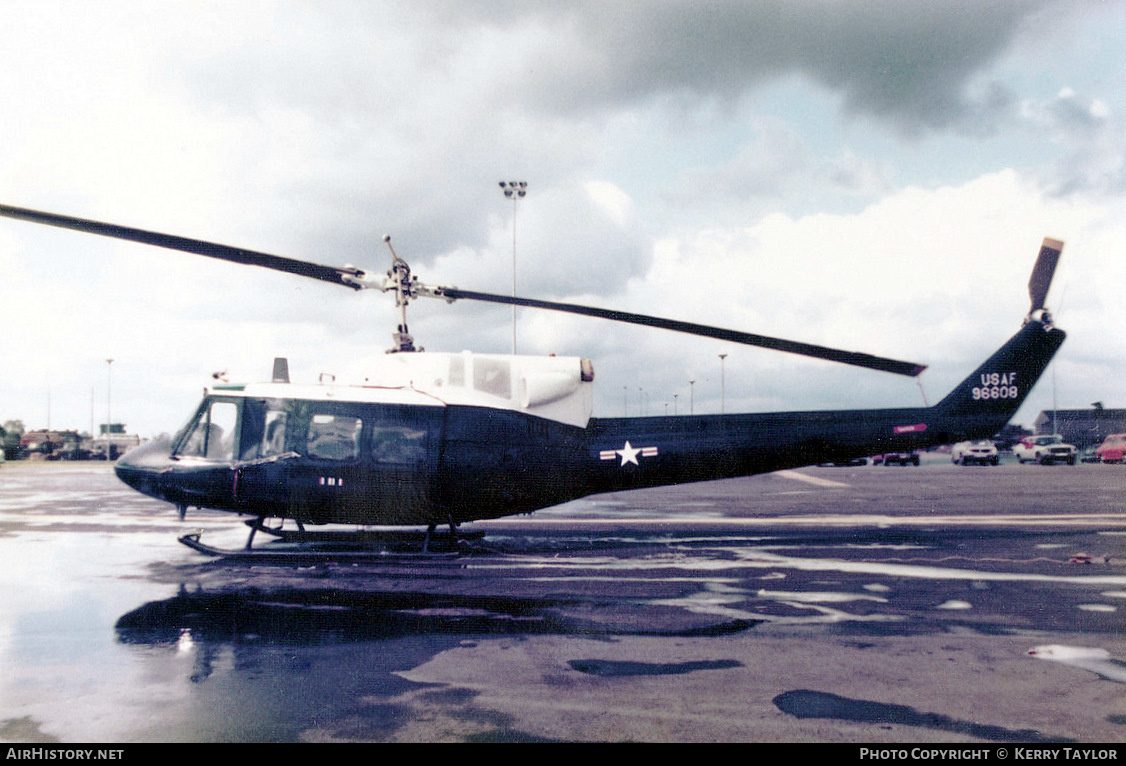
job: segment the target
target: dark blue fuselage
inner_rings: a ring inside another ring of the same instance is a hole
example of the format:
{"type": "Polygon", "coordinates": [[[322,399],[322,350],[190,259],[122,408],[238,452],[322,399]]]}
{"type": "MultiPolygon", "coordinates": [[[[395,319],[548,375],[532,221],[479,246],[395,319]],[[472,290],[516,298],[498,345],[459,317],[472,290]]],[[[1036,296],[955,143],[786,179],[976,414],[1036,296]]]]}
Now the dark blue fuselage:
{"type": "Polygon", "coordinates": [[[198,506],[264,517],[293,518],[304,522],[373,525],[411,525],[452,523],[524,513],[595,493],[734,477],[882,453],[921,448],[993,435],[1012,417],[1064,339],[1064,332],[1032,321],[935,407],[786,413],[591,419],[585,428],[511,410],[462,405],[430,406],[278,398],[265,399],[217,393],[206,398],[193,421],[178,436],[152,441],[118,460],[117,476],[140,491],[181,506],[198,506]]]}

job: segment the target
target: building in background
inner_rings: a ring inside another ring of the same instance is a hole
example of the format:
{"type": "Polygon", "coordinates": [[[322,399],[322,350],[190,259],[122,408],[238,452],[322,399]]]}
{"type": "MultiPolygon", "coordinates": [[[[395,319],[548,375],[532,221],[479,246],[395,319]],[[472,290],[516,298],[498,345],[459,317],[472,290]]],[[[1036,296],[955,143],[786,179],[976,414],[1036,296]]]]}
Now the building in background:
{"type": "Polygon", "coordinates": [[[42,429],[26,432],[18,436],[18,449],[8,449],[10,459],[54,460],[106,460],[115,460],[130,449],[142,443],[139,436],[126,433],[124,424],[101,424],[100,433],[96,438],[73,431],[63,431],[42,429]]]}
{"type": "Polygon", "coordinates": [[[1042,411],[1034,422],[1036,435],[1057,434],[1066,442],[1076,445],[1079,449],[1100,444],[1108,434],[1126,432],[1126,409],[1106,409],[1099,403],[1094,403],[1091,408],[1048,411],[1042,411]]]}
{"type": "Polygon", "coordinates": [[[19,438],[20,457],[31,459],[80,459],[80,445],[83,438],[75,431],[63,431],[42,429],[23,433],[19,438]]]}
{"type": "Polygon", "coordinates": [[[90,439],[88,449],[90,453],[90,459],[105,460],[108,453],[108,460],[115,460],[130,449],[140,444],[140,436],[127,434],[125,428],[125,424],[116,423],[99,424],[99,435],[95,438],[90,439]]]}

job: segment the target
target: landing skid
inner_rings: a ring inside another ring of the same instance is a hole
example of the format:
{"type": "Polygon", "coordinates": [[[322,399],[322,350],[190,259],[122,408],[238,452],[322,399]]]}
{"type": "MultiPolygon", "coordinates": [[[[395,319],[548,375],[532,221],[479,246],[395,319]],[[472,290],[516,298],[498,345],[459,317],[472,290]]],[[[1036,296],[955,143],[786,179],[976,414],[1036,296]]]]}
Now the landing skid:
{"type": "MultiPolygon", "coordinates": [[[[449,532],[437,532],[433,526],[424,532],[415,528],[384,528],[349,530],[309,530],[299,525],[298,529],[287,529],[267,526],[262,519],[254,519],[244,522],[254,531],[260,531],[285,542],[332,542],[349,543],[372,542],[424,543],[428,535],[432,544],[449,544],[450,536],[449,532]]],[[[484,537],[484,530],[464,531],[458,530],[453,533],[455,540],[476,540],[484,537]]]]}
{"type": "Polygon", "coordinates": [[[379,528],[344,530],[308,530],[299,522],[296,529],[284,529],[282,525],[268,526],[264,517],[245,521],[251,530],[243,549],[218,548],[201,542],[202,530],[179,537],[181,543],[205,555],[229,560],[266,559],[295,561],[358,560],[386,559],[390,557],[456,557],[473,551],[467,541],[484,538],[484,531],[461,532],[451,523],[448,532],[437,532],[437,525],[431,525],[424,531],[414,528],[379,528]],[[255,535],[260,531],[276,539],[258,547],[253,546],[255,535]]]}
{"type": "Polygon", "coordinates": [[[432,539],[427,547],[422,544],[423,533],[417,533],[415,541],[381,541],[373,540],[348,542],[327,540],[315,541],[288,542],[281,540],[256,547],[231,549],[214,547],[201,541],[202,532],[198,531],[178,537],[179,542],[209,557],[233,561],[272,561],[282,563],[316,563],[350,561],[354,562],[405,559],[454,559],[472,552],[462,540],[456,540],[452,546],[447,540],[441,547],[432,539]]]}

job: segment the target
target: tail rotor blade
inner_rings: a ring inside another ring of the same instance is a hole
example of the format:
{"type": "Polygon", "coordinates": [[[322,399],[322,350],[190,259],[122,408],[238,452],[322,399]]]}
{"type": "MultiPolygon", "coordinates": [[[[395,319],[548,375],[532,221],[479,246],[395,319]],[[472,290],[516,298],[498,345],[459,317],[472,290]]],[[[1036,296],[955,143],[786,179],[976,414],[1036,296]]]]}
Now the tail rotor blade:
{"type": "Polygon", "coordinates": [[[1029,282],[1029,293],[1031,302],[1030,313],[1045,308],[1045,302],[1064,243],[1061,241],[1045,237],[1029,282]]]}

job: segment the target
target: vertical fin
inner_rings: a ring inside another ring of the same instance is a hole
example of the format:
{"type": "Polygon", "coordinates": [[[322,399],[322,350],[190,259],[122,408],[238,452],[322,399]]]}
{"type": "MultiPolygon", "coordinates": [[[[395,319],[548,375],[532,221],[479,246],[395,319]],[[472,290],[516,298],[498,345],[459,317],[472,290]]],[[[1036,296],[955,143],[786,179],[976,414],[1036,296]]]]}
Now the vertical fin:
{"type": "Polygon", "coordinates": [[[934,407],[940,416],[982,418],[1001,421],[998,428],[1013,416],[1044,371],[1066,336],[1063,331],[1038,321],[1029,321],[1008,342],[934,407]]]}

